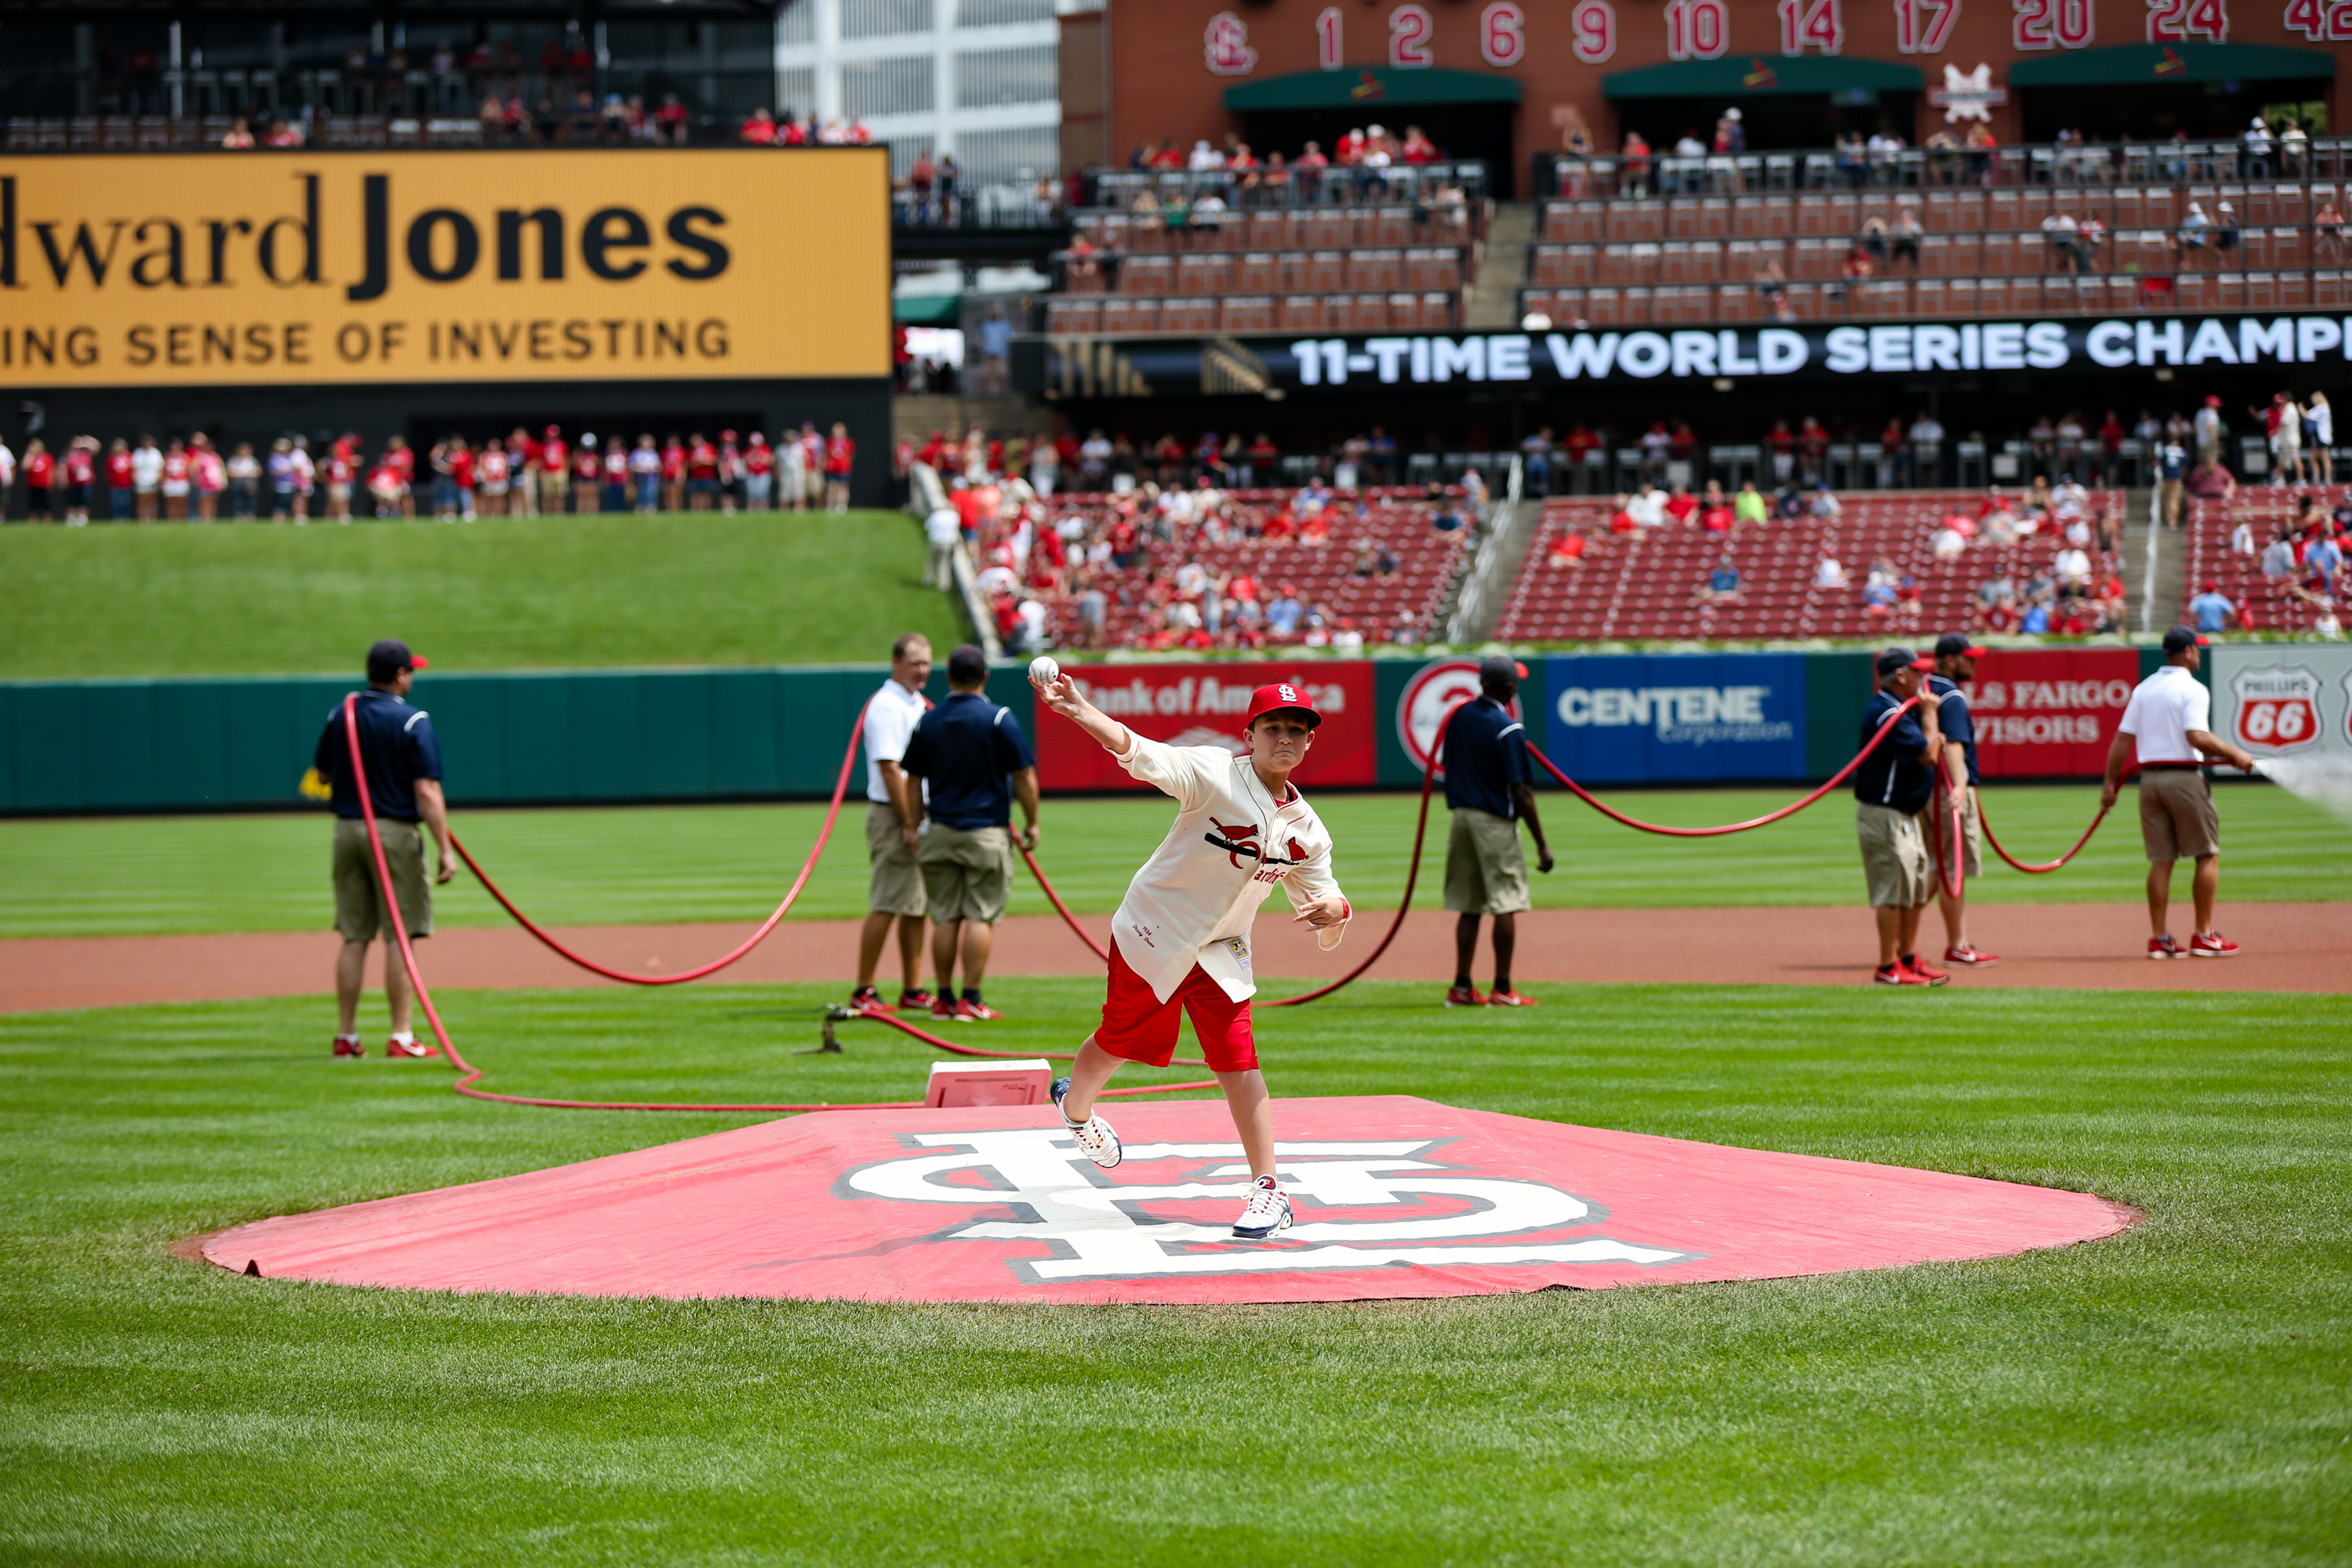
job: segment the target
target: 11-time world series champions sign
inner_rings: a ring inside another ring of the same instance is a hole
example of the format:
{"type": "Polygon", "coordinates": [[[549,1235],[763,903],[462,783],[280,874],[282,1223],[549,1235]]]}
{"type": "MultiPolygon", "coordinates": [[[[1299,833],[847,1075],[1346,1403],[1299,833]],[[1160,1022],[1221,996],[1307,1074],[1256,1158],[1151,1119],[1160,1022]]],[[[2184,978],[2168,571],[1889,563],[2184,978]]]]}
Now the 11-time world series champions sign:
{"type": "Polygon", "coordinates": [[[0,388],[530,380],[876,377],[889,374],[887,151],[877,148],[796,153],[678,150],[639,153],[411,152],[0,158],[0,388]]]}

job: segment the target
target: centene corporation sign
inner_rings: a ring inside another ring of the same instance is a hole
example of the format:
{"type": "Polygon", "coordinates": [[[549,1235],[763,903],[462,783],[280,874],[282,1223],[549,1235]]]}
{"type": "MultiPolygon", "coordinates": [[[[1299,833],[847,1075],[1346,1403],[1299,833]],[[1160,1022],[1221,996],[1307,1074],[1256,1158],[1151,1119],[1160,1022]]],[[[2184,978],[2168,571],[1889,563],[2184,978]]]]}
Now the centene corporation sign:
{"type": "Polygon", "coordinates": [[[2352,359],[2352,317],[2315,314],[2270,317],[2201,317],[1629,331],[1304,339],[1263,347],[1274,378],[1304,387],[1469,382],[1564,383],[1662,377],[1841,376],[2139,367],[2337,363],[2352,359]]]}

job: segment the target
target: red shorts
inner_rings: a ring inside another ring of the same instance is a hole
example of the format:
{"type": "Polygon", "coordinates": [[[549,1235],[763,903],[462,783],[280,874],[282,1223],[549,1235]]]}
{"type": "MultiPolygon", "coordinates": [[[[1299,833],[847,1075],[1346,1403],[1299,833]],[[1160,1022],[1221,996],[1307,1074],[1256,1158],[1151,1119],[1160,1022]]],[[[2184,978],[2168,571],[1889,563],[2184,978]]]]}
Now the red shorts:
{"type": "Polygon", "coordinates": [[[1129,967],[1114,942],[1111,949],[1108,994],[1095,1043],[1107,1052],[1123,1059],[1163,1067],[1171,1062],[1178,1035],[1180,1013],[1189,1015],[1203,1057],[1212,1069],[1219,1073],[1250,1071],[1259,1066],[1252,1035],[1250,1002],[1235,1002],[1197,963],[1164,1004],[1157,998],[1150,986],[1129,967]]]}

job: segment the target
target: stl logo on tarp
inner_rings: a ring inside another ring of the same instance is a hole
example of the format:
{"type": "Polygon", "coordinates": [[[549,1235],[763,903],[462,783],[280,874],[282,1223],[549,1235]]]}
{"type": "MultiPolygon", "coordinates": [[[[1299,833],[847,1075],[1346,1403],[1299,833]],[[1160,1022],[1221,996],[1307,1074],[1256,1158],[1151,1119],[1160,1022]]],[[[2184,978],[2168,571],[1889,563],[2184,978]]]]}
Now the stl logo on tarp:
{"type": "Polygon", "coordinates": [[[2230,683],[2235,702],[2234,728],[2239,744],[2278,753],[2298,750],[2318,743],[2321,728],[2317,706],[2320,680],[2316,674],[2304,667],[2263,666],[2241,669],[2230,683]]]}
{"type": "Polygon", "coordinates": [[[1275,1243],[1241,1243],[1231,1237],[1232,1215],[1248,1193],[1249,1173],[1237,1142],[1134,1143],[1114,1172],[1093,1167],[1064,1131],[1044,1128],[911,1135],[914,1152],[854,1169],[841,1184],[845,1194],[901,1202],[1010,1210],[1010,1215],[909,1236],[909,1244],[944,1246],[992,1241],[1043,1244],[1047,1256],[1005,1258],[1014,1276],[1030,1283],[1368,1268],[1400,1265],[1673,1264],[1702,1255],[1589,1234],[1606,1211],[1549,1184],[1419,1158],[1452,1139],[1277,1143],[1281,1175],[1297,1210],[1298,1221],[1275,1243]]]}

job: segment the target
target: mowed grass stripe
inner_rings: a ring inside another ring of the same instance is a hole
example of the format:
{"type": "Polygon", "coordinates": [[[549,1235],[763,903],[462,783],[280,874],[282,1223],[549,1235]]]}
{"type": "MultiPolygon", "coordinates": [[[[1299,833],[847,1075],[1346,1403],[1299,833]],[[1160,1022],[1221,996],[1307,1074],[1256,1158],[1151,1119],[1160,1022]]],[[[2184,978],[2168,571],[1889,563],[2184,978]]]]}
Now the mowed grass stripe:
{"type": "Polygon", "coordinates": [[[0,530],[0,580],[8,584],[9,613],[0,619],[0,679],[354,672],[376,637],[401,636],[446,670],[885,661],[895,636],[918,630],[944,650],[965,635],[949,598],[920,584],[926,552],[918,525],[901,512],[485,518],[471,524],[404,523],[166,525],[0,530]]]}
{"type": "MultiPolygon", "coordinates": [[[[325,929],[332,919],[323,814],[0,821],[0,937],[325,929]]],[[[457,829],[503,886],[535,919],[562,924],[756,920],[774,906],[814,841],[824,808],[793,805],[458,812],[457,829]]],[[[1683,841],[1633,832],[1553,792],[1542,799],[1559,868],[1530,880],[1538,907],[1784,906],[1858,903],[1864,895],[1850,797],[1839,794],[1781,825],[1726,838],[1683,841]]],[[[2268,784],[2222,789],[2224,900],[2326,901],[2343,897],[2342,868],[2352,860],[2352,827],[2268,784]]],[[[1173,809],[1162,798],[1048,800],[1040,859],[1075,910],[1107,914],[1166,828],[1173,809]]],[[[1339,874],[1360,910],[1393,909],[1403,885],[1418,799],[1412,795],[1320,794],[1316,803],[1337,834],[1339,874]]],[[[2026,878],[1995,863],[1969,892],[1983,902],[2137,901],[2146,868],[2130,792],[2080,859],[2055,875],[2026,878]]],[[[2072,843],[2096,807],[2094,786],[1990,786],[1985,801],[2006,843],[2024,859],[2049,859],[2072,843]]],[[[852,796],[832,845],[794,911],[811,919],[862,916],[866,890],[862,799],[852,796]]],[[[1632,793],[1617,797],[1637,816],[1692,826],[1750,817],[1789,799],[1789,792],[1743,790],[1632,793]]],[[[451,926],[498,925],[508,919],[464,872],[437,896],[436,921],[451,926]]],[[[1441,909],[1447,815],[1434,805],[1416,907],[1441,909]]],[[[1011,911],[1046,915],[1051,910],[1024,870],[1016,875],[1011,911]]]]}
{"type": "MultiPolygon", "coordinates": [[[[2338,1561],[2352,1521],[2352,1291],[2347,1289],[2351,998],[2256,995],[2114,999],[2098,994],[1547,986],[1538,1015],[1444,1013],[1413,988],[1372,984],[1267,1023],[1263,1046],[1280,1094],[1404,1091],[1496,1110],[2092,1190],[2146,1207],[2147,1223],[2113,1240],[2007,1260],[1745,1284],[1297,1309],[1030,1309],[455,1298],[247,1280],[167,1257],[171,1238],[245,1219],[553,1165],[752,1120],[537,1111],[457,1100],[438,1065],[329,1062],[318,1003],[284,1000],[0,1018],[0,1114],[10,1180],[0,1187],[0,1304],[14,1327],[0,1395],[0,1553],[29,1561],[1029,1563],[1108,1555],[1139,1563],[2303,1563],[2338,1561]]],[[[852,1028],[841,1058],[783,1055],[815,1039],[818,988],[452,994],[451,1021],[500,1088],[535,1092],[905,1096],[929,1060],[911,1041],[852,1028]]],[[[1013,1016],[991,1043],[1050,1049],[1083,1033],[1100,992],[1079,981],[1012,980],[991,990],[1013,1016]]]]}

